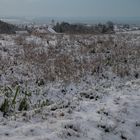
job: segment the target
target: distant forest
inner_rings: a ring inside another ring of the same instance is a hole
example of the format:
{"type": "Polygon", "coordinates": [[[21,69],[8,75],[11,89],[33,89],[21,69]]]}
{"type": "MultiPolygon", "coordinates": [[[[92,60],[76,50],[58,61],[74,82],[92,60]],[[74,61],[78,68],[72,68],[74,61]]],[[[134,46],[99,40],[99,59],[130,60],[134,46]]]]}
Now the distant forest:
{"type": "Polygon", "coordinates": [[[69,33],[76,34],[74,33],[81,34],[93,34],[97,33],[95,34],[99,33],[97,34],[104,33],[114,33],[114,26],[113,22],[109,21],[105,24],[99,24],[93,25],[89,26],[91,25],[77,24],[72,24],[65,22],[60,23],[56,23],[56,24],[53,29],[57,32],[60,33],[69,33]]]}

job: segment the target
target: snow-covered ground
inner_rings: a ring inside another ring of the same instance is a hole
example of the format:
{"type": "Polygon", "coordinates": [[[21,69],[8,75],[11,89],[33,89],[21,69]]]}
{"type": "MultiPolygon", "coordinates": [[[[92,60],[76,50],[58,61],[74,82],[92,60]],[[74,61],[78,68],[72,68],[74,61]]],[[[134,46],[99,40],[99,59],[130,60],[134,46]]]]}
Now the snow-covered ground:
{"type": "MultiPolygon", "coordinates": [[[[125,31],[120,33],[123,33],[126,34],[124,33],[131,34],[140,34],[140,30],[137,30],[133,31],[125,31]]],[[[117,33],[119,34],[120,32],[117,33]]]]}
{"type": "Polygon", "coordinates": [[[66,100],[63,102],[56,103],[38,110],[34,111],[25,112],[17,115],[16,120],[14,120],[14,116],[7,119],[2,117],[0,119],[0,134],[1,140],[19,140],[17,139],[26,140],[60,140],[64,139],[73,140],[130,140],[139,140],[140,134],[140,88],[140,80],[134,80],[129,82],[119,87],[114,87],[106,88],[98,87],[94,89],[89,89],[89,91],[85,91],[71,97],[69,101],[66,100]]]}
{"type": "Polygon", "coordinates": [[[65,35],[48,35],[43,37],[31,35],[33,36],[1,35],[0,39],[0,105],[5,97],[3,90],[4,87],[9,86],[14,89],[18,83],[24,90],[26,83],[31,92],[30,103],[30,108],[26,111],[18,111],[17,107],[23,95],[19,95],[17,99],[16,109],[14,113],[10,113],[4,116],[3,117],[3,112],[0,112],[0,140],[72,140],[139,140],[140,136],[140,79],[139,75],[140,69],[140,39],[138,34],[119,34],[115,35],[104,35],[94,36],[88,35],[84,36],[80,35],[73,36],[65,35]],[[42,105],[42,101],[47,101],[47,104],[42,105]]]}

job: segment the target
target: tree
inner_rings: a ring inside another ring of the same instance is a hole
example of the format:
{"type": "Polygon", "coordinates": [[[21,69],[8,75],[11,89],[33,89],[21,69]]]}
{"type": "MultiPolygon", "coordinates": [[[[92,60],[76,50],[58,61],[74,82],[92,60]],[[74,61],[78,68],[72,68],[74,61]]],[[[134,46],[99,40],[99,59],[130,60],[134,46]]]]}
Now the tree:
{"type": "Polygon", "coordinates": [[[106,24],[108,29],[111,31],[114,31],[114,23],[112,21],[108,21],[106,24]]]}

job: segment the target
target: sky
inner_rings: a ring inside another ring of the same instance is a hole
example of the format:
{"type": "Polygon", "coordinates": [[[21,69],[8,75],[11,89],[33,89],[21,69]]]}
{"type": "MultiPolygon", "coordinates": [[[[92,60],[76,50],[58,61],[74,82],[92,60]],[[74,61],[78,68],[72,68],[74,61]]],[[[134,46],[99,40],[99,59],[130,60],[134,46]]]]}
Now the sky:
{"type": "Polygon", "coordinates": [[[24,16],[43,17],[140,17],[140,7],[139,9],[140,4],[140,0],[0,0],[0,16],[24,16]]]}

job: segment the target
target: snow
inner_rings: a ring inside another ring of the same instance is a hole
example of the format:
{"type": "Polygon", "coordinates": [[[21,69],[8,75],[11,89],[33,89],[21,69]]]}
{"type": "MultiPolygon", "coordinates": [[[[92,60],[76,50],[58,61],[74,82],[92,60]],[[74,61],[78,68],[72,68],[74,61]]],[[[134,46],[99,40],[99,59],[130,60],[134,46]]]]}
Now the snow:
{"type": "MultiPolygon", "coordinates": [[[[135,140],[139,140],[140,135],[139,130],[140,132],[140,117],[139,119],[140,111],[140,80],[135,80],[128,83],[124,84],[122,88],[111,87],[107,89],[104,89],[103,93],[97,93],[98,96],[102,96],[98,100],[92,99],[88,99],[78,95],[73,96],[68,107],[61,108],[61,105],[67,103],[57,104],[56,102],[57,109],[52,111],[52,108],[56,105],[50,105],[52,106],[42,108],[39,114],[35,114],[32,112],[27,112],[27,117],[18,116],[16,120],[9,118],[9,121],[1,117],[0,124],[0,130],[1,140],[14,140],[18,139],[25,140],[23,139],[32,140],[46,140],[44,139],[52,140],[56,139],[57,140],[67,139],[71,140],[75,139],[76,140],[93,140],[91,139],[99,140],[103,140],[101,139],[108,140],[117,140],[125,139],[135,140]]],[[[95,91],[92,88],[93,96],[95,91]]]]}
{"type": "Polygon", "coordinates": [[[26,31],[16,31],[16,34],[22,35],[27,34],[29,33],[25,30],[26,31]]]}
{"type": "Polygon", "coordinates": [[[140,34],[140,30],[136,30],[134,31],[130,31],[118,32],[119,35],[121,33],[126,34],[138,34],[139,35],[140,34]]]}
{"type": "MultiPolygon", "coordinates": [[[[47,99],[51,102],[48,106],[44,106],[39,108],[33,108],[27,111],[18,112],[14,115],[3,117],[3,113],[0,111],[0,140],[72,140],[139,140],[140,136],[140,78],[135,78],[131,75],[127,77],[121,78],[109,70],[102,73],[109,78],[100,78],[100,74],[93,76],[86,74],[80,79],[78,83],[73,82],[67,83],[60,79],[57,81],[44,83],[46,84],[39,87],[34,83],[40,78],[37,74],[42,72],[34,67],[32,68],[32,62],[30,63],[22,59],[24,56],[24,46],[15,44],[17,43],[13,40],[18,36],[14,35],[3,35],[0,39],[0,54],[8,66],[3,70],[5,71],[0,70],[0,88],[5,85],[12,85],[16,80],[21,82],[20,83],[23,87],[22,82],[27,81],[29,88],[33,93],[31,100],[32,105],[35,105],[39,100],[43,101],[47,99]],[[16,58],[16,64],[14,64],[16,58]]],[[[48,51],[48,47],[54,47],[64,42],[64,47],[61,51],[62,55],[64,53],[68,54],[71,53],[79,60],[78,58],[83,59],[96,59],[96,54],[94,54],[91,57],[87,51],[84,55],[82,52],[80,57],[76,56],[82,43],[83,47],[86,43],[90,46],[91,43],[96,44],[98,40],[97,38],[102,39],[100,40],[107,39],[111,36],[91,36],[93,37],[86,36],[85,39],[79,37],[78,40],[71,41],[68,35],[60,37],[62,42],[58,42],[59,36],[52,36],[49,39],[37,37],[32,35],[33,36],[26,36],[24,41],[28,44],[34,42],[37,46],[32,50],[36,52],[48,51]],[[73,52],[72,50],[76,46],[73,52]]],[[[132,35],[132,39],[129,35],[122,41],[126,41],[127,45],[131,44],[139,49],[140,40],[138,35],[132,35]]],[[[121,44],[119,36],[113,35],[116,42],[121,44]]],[[[101,44],[96,45],[99,56],[101,49],[101,44]]],[[[138,67],[134,71],[139,70],[139,63],[137,63],[138,67]]],[[[1,93],[0,98],[0,103],[3,96],[1,93]]],[[[132,75],[133,73],[133,64],[132,67],[132,75]]],[[[49,60],[53,60],[53,58],[49,60]]]]}
{"type": "Polygon", "coordinates": [[[48,27],[48,31],[51,33],[56,34],[55,30],[54,30],[50,27],[48,27]]]}

